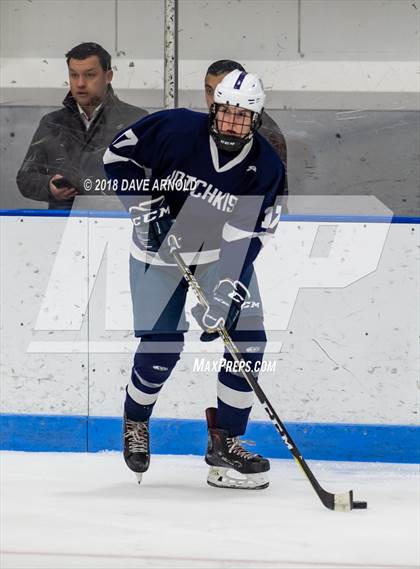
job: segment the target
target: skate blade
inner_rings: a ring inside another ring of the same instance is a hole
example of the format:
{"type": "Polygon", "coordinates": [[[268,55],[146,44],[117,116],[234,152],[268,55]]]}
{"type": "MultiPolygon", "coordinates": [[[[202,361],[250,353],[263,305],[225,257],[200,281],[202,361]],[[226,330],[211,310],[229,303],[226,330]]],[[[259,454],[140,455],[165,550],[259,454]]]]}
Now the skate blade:
{"type": "Polygon", "coordinates": [[[232,469],[221,467],[210,467],[207,479],[207,483],[211,486],[215,487],[233,489],[256,490],[264,489],[269,486],[269,482],[267,473],[249,474],[242,474],[232,469]]]}
{"type": "Polygon", "coordinates": [[[135,473],[138,484],[141,484],[142,480],[143,473],[135,473]]]}

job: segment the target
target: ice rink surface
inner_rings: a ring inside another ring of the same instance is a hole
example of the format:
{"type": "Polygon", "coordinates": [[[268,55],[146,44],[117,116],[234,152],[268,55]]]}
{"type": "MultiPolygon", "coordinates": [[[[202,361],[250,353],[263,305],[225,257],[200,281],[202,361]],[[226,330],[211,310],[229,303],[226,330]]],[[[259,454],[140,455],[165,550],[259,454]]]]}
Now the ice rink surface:
{"type": "Polygon", "coordinates": [[[354,490],[355,500],[368,500],[368,509],[343,513],[326,510],[293,460],[272,460],[271,485],[266,491],[249,491],[215,489],[206,485],[207,468],[201,457],[153,456],[150,468],[139,487],[132,473],[127,470],[119,453],[84,454],[3,452],[1,456],[1,568],[87,568],[292,568],[414,568],[419,566],[420,467],[413,465],[354,463],[310,462],[311,468],[325,489],[333,492],[354,490]]]}

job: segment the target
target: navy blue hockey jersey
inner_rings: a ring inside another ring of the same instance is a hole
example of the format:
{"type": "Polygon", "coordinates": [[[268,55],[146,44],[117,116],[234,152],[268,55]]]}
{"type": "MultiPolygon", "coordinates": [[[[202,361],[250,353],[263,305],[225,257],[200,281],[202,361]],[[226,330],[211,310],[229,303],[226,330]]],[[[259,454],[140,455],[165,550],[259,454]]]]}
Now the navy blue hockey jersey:
{"type": "MultiPolygon", "coordinates": [[[[142,203],[163,196],[172,216],[176,221],[176,234],[182,236],[182,256],[187,263],[199,264],[220,260],[222,277],[238,278],[245,267],[254,260],[260,249],[262,240],[267,231],[273,232],[279,218],[279,198],[283,195],[284,181],[284,167],[277,154],[259,133],[237,154],[220,152],[208,132],[208,115],[184,109],[177,109],[157,112],[146,117],[117,135],[104,156],[105,169],[109,178],[116,181],[113,185],[131,216],[142,203]]],[[[152,257],[142,247],[133,231],[132,255],[140,261],[163,264],[157,253],[152,257]]]]}

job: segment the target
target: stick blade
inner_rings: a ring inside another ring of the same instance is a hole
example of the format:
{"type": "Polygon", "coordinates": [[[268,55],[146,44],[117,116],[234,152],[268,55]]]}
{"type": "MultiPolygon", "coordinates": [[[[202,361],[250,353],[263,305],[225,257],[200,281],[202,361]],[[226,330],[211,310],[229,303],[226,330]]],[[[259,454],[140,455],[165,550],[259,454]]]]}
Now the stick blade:
{"type": "Polygon", "coordinates": [[[352,510],[353,506],[353,492],[351,489],[349,492],[337,494],[334,494],[334,511],[340,511],[347,512],[352,510]]]}
{"type": "MultiPolygon", "coordinates": [[[[359,508],[363,508],[363,506],[359,506],[354,504],[353,497],[353,492],[351,489],[349,492],[339,493],[334,494],[324,490],[318,494],[324,506],[331,510],[335,511],[350,512],[354,507],[359,508]]],[[[357,501],[356,504],[360,504],[357,501]]]]}
{"type": "Polygon", "coordinates": [[[346,493],[336,494],[334,496],[334,510],[347,512],[353,509],[367,509],[367,501],[353,501],[353,492],[352,490],[346,493]]]}

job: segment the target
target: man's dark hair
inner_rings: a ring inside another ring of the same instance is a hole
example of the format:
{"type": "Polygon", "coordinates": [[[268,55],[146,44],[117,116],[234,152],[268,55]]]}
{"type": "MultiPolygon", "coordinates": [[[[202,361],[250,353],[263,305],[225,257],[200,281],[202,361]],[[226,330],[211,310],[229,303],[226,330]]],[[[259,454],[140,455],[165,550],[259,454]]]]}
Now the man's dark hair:
{"type": "Polygon", "coordinates": [[[65,54],[67,65],[69,65],[70,58],[71,59],[83,60],[91,56],[97,56],[103,70],[107,71],[111,69],[111,56],[103,47],[96,43],[92,42],[86,42],[78,45],[65,54]]]}
{"type": "Polygon", "coordinates": [[[214,62],[209,66],[205,75],[209,74],[217,76],[223,74],[228,73],[234,70],[238,70],[244,72],[245,72],[245,68],[239,63],[233,60],[219,60],[214,62]]]}

